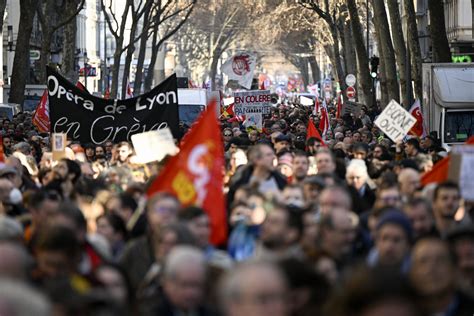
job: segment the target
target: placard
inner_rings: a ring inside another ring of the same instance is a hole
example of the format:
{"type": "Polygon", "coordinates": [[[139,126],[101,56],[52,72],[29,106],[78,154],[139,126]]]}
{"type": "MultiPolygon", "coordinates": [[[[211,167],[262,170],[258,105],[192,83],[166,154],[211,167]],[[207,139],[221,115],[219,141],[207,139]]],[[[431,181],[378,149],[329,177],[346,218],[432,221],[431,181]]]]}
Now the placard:
{"type": "Polygon", "coordinates": [[[271,100],[271,95],[269,90],[251,90],[253,91],[237,92],[234,93],[234,111],[236,115],[245,115],[253,113],[270,114],[271,109],[272,105],[271,100]]]}
{"type": "Polygon", "coordinates": [[[452,147],[449,165],[448,179],[455,182],[459,184],[460,191],[462,198],[468,201],[474,201],[474,169],[471,167],[474,166],[474,145],[457,145],[452,147]]]}
{"type": "Polygon", "coordinates": [[[172,75],[156,87],[147,93],[136,97],[124,100],[98,98],[77,88],[48,66],[48,78],[47,83],[48,87],[51,128],[51,133],[66,133],[71,140],[87,143],[101,144],[109,140],[114,142],[129,141],[133,134],[169,127],[176,137],[179,133],[179,122],[177,84],[176,75],[172,75]]]}
{"type": "Polygon", "coordinates": [[[391,100],[384,110],[377,118],[375,121],[375,125],[386,135],[394,142],[401,141],[407,134],[416,122],[416,118],[414,117],[399,104],[395,100],[391,100]]]}
{"type": "Polygon", "coordinates": [[[342,112],[341,115],[343,116],[347,114],[353,114],[354,116],[358,116],[360,112],[362,106],[354,102],[348,101],[347,101],[343,104],[342,108],[342,112]]]}
{"type": "Polygon", "coordinates": [[[154,161],[160,161],[167,155],[174,155],[177,153],[178,149],[174,141],[173,136],[169,128],[165,128],[160,130],[141,133],[132,135],[131,138],[135,151],[136,155],[136,161],[140,163],[148,163],[154,161]]]}
{"type": "Polygon", "coordinates": [[[57,161],[63,158],[66,158],[66,144],[67,138],[65,133],[52,133],[51,135],[52,151],[53,160],[57,161]]]}
{"type": "Polygon", "coordinates": [[[251,126],[255,127],[259,130],[261,130],[263,126],[262,119],[262,114],[258,113],[248,113],[250,114],[246,114],[246,119],[244,124],[246,128],[251,127],[251,126]]]}
{"type": "Polygon", "coordinates": [[[301,105],[308,106],[314,106],[314,102],[316,102],[312,99],[304,96],[300,96],[300,100],[299,100],[301,105]]]}

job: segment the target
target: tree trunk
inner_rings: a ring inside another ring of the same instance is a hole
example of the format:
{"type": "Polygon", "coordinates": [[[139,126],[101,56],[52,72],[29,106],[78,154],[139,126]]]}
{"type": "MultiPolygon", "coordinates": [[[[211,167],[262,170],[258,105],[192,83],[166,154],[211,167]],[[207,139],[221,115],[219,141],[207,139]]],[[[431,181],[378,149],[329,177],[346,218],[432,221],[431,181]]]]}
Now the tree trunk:
{"type": "Polygon", "coordinates": [[[71,22],[65,25],[64,30],[63,58],[62,71],[65,77],[72,82],[76,82],[78,79],[78,73],[76,69],[75,59],[76,49],[76,34],[77,30],[76,17],[71,22]]]}
{"type": "Polygon", "coordinates": [[[36,13],[36,6],[40,3],[35,0],[20,0],[20,18],[14,61],[13,60],[11,87],[9,101],[11,103],[23,104],[25,87],[28,75],[29,75],[29,59],[30,39],[33,26],[34,17],[36,13]]]}
{"type": "MultiPolygon", "coordinates": [[[[325,44],[324,47],[325,52],[329,59],[332,65],[335,65],[336,63],[336,57],[334,56],[334,52],[333,45],[329,44],[325,44]]],[[[333,72],[334,74],[334,70],[335,71],[333,67],[333,72]]],[[[323,74],[324,76],[327,74],[323,74]]],[[[322,78],[325,79],[327,78],[322,78]]]]}
{"type": "Polygon", "coordinates": [[[353,42],[352,27],[351,29],[350,21],[345,21],[343,26],[344,34],[343,32],[344,46],[344,52],[345,68],[346,74],[357,74],[357,68],[356,53],[353,42]]]}
{"type": "MultiPolygon", "coordinates": [[[[7,1],[8,0],[0,0],[0,16],[3,17],[4,17],[7,1]]],[[[4,20],[2,17],[0,20],[0,30],[3,30],[4,20]]]]}
{"type": "MultiPolygon", "coordinates": [[[[381,108],[384,109],[388,103],[389,102],[389,98],[386,79],[385,60],[383,54],[384,53],[380,48],[379,50],[379,58],[380,62],[379,69],[379,73],[378,77],[380,85],[381,95],[380,104],[381,102],[381,108]]],[[[375,36],[378,47],[380,47],[381,38],[380,37],[380,32],[375,32],[375,36]]],[[[373,92],[374,94],[376,90],[376,88],[374,83],[373,92]]]]}
{"type": "Polygon", "coordinates": [[[111,98],[113,99],[117,98],[118,88],[120,65],[121,56],[122,54],[121,49],[123,42],[123,37],[122,40],[117,41],[116,45],[121,48],[120,49],[116,48],[116,49],[113,56],[114,63],[112,69],[112,82],[110,94],[111,98]]]}
{"type": "Polygon", "coordinates": [[[54,10],[55,0],[45,0],[38,8],[38,14],[41,27],[42,40],[41,47],[41,53],[39,63],[39,82],[46,82],[46,67],[49,63],[50,59],[51,46],[53,35],[53,29],[52,22],[54,18],[54,10]]]}
{"type": "Polygon", "coordinates": [[[418,38],[418,33],[416,17],[413,1],[403,1],[406,14],[407,14],[408,34],[408,47],[410,50],[411,55],[412,77],[415,87],[415,94],[418,99],[422,100],[422,69],[422,62],[421,51],[418,38]]]}
{"type": "Polygon", "coordinates": [[[359,16],[358,13],[356,2],[355,0],[348,0],[346,1],[349,13],[352,32],[353,40],[355,47],[358,64],[358,82],[361,87],[362,93],[366,103],[369,108],[372,106],[372,79],[370,75],[369,68],[369,57],[367,54],[367,50],[364,44],[365,43],[359,16]]]}
{"type": "MultiPolygon", "coordinates": [[[[336,25],[338,32],[338,37],[340,40],[339,45],[340,43],[339,51],[342,65],[342,69],[345,74],[347,74],[346,45],[344,30],[344,19],[343,15],[340,14],[337,20],[336,21],[336,25]]],[[[343,77],[342,80],[344,79],[343,77]]]]}
{"type": "Polygon", "coordinates": [[[389,99],[393,99],[398,102],[400,101],[399,85],[398,87],[395,57],[391,38],[389,26],[386,13],[385,6],[383,1],[373,0],[374,16],[374,21],[376,30],[379,34],[380,42],[380,48],[383,53],[384,65],[386,77],[387,89],[389,99]]]}
{"type": "MultiPolygon", "coordinates": [[[[149,36],[143,35],[140,40],[140,47],[138,57],[136,70],[135,77],[134,90],[136,94],[140,94],[142,85],[143,75],[143,70],[145,58],[146,53],[147,43],[149,36]]],[[[149,21],[151,5],[149,9],[145,11],[143,21],[144,21],[143,26],[142,33],[145,29],[148,33],[149,21]]]]}
{"type": "Polygon", "coordinates": [[[310,65],[312,73],[313,84],[315,84],[318,82],[319,82],[321,76],[321,72],[315,56],[313,55],[308,58],[308,61],[310,65]]]}
{"type": "Polygon", "coordinates": [[[42,83],[46,82],[46,67],[49,63],[50,59],[51,44],[52,40],[51,27],[44,25],[45,26],[42,30],[42,35],[43,35],[41,47],[41,54],[39,62],[39,81],[42,83]]]}
{"type": "Polygon", "coordinates": [[[331,35],[333,40],[333,49],[334,59],[336,71],[337,80],[339,83],[341,90],[345,90],[346,89],[346,85],[344,81],[345,76],[344,71],[342,66],[342,62],[340,57],[339,40],[337,25],[333,22],[330,26],[331,35]]]}
{"type": "MultiPolygon", "coordinates": [[[[398,2],[398,0],[388,0],[388,5],[392,35],[398,69],[401,89],[401,99],[404,107],[410,106],[410,102],[413,96],[408,97],[408,93],[412,94],[411,93],[411,89],[407,84],[407,69],[406,58],[407,52],[403,35],[403,31],[398,2]]],[[[408,82],[411,86],[411,74],[408,74],[408,82]]]]}
{"type": "Polygon", "coordinates": [[[305,89],[309,84],[309,77],[308,58],[306,57],[297,58],[299,59],[299,69],[301,73],[301,74],[305,89]]]}
{"type": "Polygon", "coordinates": [[[149,91],[153,82],[154,76],[154,70],[158,54],[160,47],[157,46],[159,33],[158,35],[158,28],[157,26],[153,28],[152,45],[152,53],[150,58],[150,62],[148,67],[148,71],[144,82],[144,91],[149,91]]]}
{"type": "Polygon", "coordinates": [[[213,52],[212,58],[210,64],[210,70],[209,74],[211,82],[211,91],[215,91],[216,89],[216,83],[217,69],[218,61],[222,53],[217,50],[213,52]]]}
{"type": "Polygon", "coordinates": [[[135,50],[135,46],[134,41],[136,35],[137,23],[135,22],[132,26],[130,33],[130,43],[127,49],[122,80],[122,99],[124,99],[126,95],[127,86],[127,82],[129,82],[130,67],[133,58],[133,54],[135,50]]]}
{"type": "Polygon", "coordinates": [[[429,13],[430,21],[430,34],[432,43],[433,63],[448,62],[452,62],[450,49],[446,31],[444,12],[444,6],[443,1],[437,0],[428,0],[429,13]]]}

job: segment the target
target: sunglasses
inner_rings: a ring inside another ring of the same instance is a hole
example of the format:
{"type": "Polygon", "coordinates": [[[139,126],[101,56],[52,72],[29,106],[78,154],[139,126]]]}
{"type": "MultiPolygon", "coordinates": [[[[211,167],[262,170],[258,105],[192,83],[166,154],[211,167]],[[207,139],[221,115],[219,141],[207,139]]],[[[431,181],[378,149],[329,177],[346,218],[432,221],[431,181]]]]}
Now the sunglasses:
{"type": "Polygon", "coordinates": [[[232,136],[232,134],[224,133],[224,136],[232,136]]]}

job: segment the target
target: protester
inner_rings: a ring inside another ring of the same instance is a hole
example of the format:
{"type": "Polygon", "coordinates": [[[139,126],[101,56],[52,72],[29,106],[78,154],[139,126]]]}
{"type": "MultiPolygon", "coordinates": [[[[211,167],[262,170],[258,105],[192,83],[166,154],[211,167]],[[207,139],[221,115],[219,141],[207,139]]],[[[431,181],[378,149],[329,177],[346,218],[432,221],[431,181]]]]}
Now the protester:
{"type": "MultiPolygon", "coordinates": [[[[22,114],[0,121],[3,138],[3,160],[0,169],[0,314],[20,309],[17,300],[38,304],[38,309],[26,315],[49,313],[49,306],[65,315],[302,315],[471,315],[473,310],[474,278],[474,245],[472,202],[465,199],[465,189],[443,177],[430,184],[430,177],[441,169],[439,143],[435,136],[422,137],[410,135],[395,143],[380,131],[374,123],[381,108],[363,106],[358,114],[341,115],[335,101],[326,100],[329,127],[319,108],[302,105],[299,100],[281,96],[269,114],[262,114],[261,127],[244,117],[226,119],[222,115],[211,136],[200,134],[197,140],[185,135],[175,166],[170,168],[171,157],[143,164],[130,139],[119,136],[128,126],[120,127],[102,142],[82,142],[69,133],[64,152],[51,151],[59,144],[53,134],[36,132],[31,115],[22,114]],[[12,293],[2,293],[5,283],[12,289],[12,293]],[[31,285],[43,295],[30,291],[31,285]]],[[[189,130],[190,134],[200,126],[198,121],[189,130]]],[[[181,123],[178,136],[188,129],[181,123]]]]}

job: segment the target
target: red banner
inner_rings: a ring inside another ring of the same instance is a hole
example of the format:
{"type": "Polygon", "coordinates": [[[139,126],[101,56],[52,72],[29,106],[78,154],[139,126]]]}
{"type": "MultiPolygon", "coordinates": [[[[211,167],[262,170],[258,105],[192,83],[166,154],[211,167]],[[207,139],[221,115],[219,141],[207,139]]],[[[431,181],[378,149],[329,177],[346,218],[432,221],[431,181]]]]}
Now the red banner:
{"type": "Polygon", "coordinates": [[[157,192],[169,192],[177,196],[183,206],[195,205],[203,208],[209,216],[211,225],[211,243],[216,245],[224,243],[227,237],[227,224],[223,186],[224,154],[219,124],[216,115],[216,102],[214,99],[183,139],[179,154],[171,158],[147,191],[147,195],[150,196],[157,192]]]}

